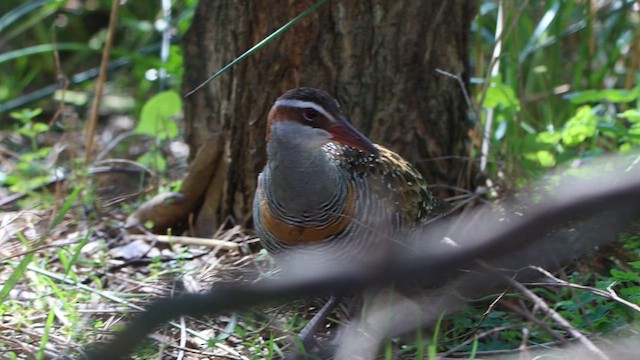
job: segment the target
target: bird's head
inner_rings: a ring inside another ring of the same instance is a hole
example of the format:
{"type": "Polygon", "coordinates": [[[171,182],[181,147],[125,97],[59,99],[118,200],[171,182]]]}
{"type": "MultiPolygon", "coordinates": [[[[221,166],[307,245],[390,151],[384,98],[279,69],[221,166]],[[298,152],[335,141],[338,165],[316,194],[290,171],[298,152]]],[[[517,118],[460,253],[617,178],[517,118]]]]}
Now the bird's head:
{"type": "Polygon", "coordinates": [[[288,137],[298,137],[290,140],[307,144],[311,147],[319,147],[329,141],[333,141],[354,147],[371,154],[377,155],[378,151],[371,141],[351,125],[342,114],[338,102],[324,91],[312,88],[297,88],[288,91],[276,100],[271,109],[268,116],[267,135],[268,142],[273,133],[278,133],[288,137]]]}

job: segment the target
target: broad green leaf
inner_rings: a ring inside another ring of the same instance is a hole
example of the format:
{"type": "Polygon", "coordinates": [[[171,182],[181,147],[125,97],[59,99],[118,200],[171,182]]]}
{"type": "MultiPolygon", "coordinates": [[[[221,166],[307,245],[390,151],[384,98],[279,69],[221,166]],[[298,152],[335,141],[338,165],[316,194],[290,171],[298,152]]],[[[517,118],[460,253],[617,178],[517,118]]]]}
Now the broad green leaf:
{"type": "Polygon", "coordinates": [[[178,128],[172,117],[180,113],[182,106],[182,101],[179,95],[173,91],[166,91],[158,94],[153,97],[146,102],[142,109],[140,117],[140,121],[136,129],[136,133],[145,134],[164,139],[172,139],[178,136],[178,128]]]}
{"type": "Polygon", "coordinates": [[[170,54],[166,66],[166,70],[171,74],[182,76],[184,71],[183,56],[182,47],[180,46],[174,45],[170,47],[170,54]]]}
{"type": "Polygon", "coordinates": [[[571,103],[576,104],[593,103],[606,101],[616,103],[626,103],[634,101],[638,99],[640,95],[640,90],[637,88],[631,90],[621,89],[586,90],[571,93],[566,96],[570,101],[571,103]]]}
{"type": "Polygon", "coordinates": [[[10,117],[18,120],[24,123],[28,122],[42,113],[42,109],[40,108],[37,108],[33,109],[23,109],[19,111],[12,112],[10,113],[10,117]]]}
{"type": "Polygon", "coordinates": [[[552,132],[544,131],[542,132],[541,132],[537,135],[536,140],[538,143],[554,145],[558,144],[560,142],[562,135],[560,132],[552,132]]]}
{"type": "Polygon", "coordinates": [[[633,139],[636,140],[640,140],[640,124],[637,124],[630,128],[628,132],[628,137],[633,139]]]}
{"type": "Polygon", "coordinates": [[[33,130],[34,132],[39,134],[40,133],[47,132],[49,129],[49,125],[45,123],[34,123],[33,126],[33,130]]]}
{"type": "Polygon", "coordinates": [[[618,147],[618,151],[622,153],[626,153],[632,151],[633,149],[633,145],[627,142],[625,142],[618,147]]]}
{"type": "Polygon", "coordinates": [[[618,114],[618,117],[626,119],[631,122],[640,122],[640,109],[630,109],[618,114]]]}
{"type": "Polygon", "coordinates": [[[487,92],[484,100],[483,107],[488,108],[495,108],[499,106],[506,107],[513,107],[517,112],[520,108],[520,104],[517,98],[514,90],[510,86],[497,82],[492,82],[491,86],[487,90],[487,92]]]}
{"type": "Polygon", "coordinates": [[[564,145],[568,147],[572,147],[582,143],[587,139],[595,135],[597,129],[598,117],[593,112],[591,106],[582,106],[572,118],[568,120],[562,132],[562,140],[564,145]]]}
{"type": "Polygon", "coordinates": [[[640,276],[638,273],[632,272],[626,272],[615,269],[611,269],[610,272],[613,277],[617,280],[624,281],[622,282],[629,281],[640,281],[640,276]]]}
{"type": "Polygon", "coordinates": [[[556,165],[556,159],[554,155],[549,151],[543,150],[536,152],[536,159],[540,164],[541,166],[546,167],[552,167],[556,165]]]}

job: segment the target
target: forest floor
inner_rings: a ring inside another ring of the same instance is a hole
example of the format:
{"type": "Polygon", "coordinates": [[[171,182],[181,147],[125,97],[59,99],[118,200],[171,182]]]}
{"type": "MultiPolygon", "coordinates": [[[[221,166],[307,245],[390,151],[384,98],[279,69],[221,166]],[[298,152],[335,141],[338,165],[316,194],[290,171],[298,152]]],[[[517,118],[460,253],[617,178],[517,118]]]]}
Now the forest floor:
{"type": "MultiPolygon", "coordinates": [[[[180,181],[186,167],[185,145],[177,141],[167,146],[168,169],[161,177],[133,160],[154,147],[153,141],[140,142],[138,136],[131,133],[133,122],[123,117],[111,117],[99,131],[103,135],[97,145],[97,153],[109,148],[114,154],[101,154],[85,178],[78,169],[56,174],[64,181],[44,181],[22,196],[0,187],[0,279],[7,301],[3,303],[0,313],[0,358],[60,358],[80,356],[92,344],[106,341],[154,299],[207,291],[216,282],[248,283],[271,274],[275,269],[272,259],[260,249],[259,240],[250,231],[228,224],[210,239],[175,236],[160,237],[143,230],[143,234],[132,234],[125,227],[126,219],[140,205],[142,200],[180,181]]],[[[136,353],[136,358],[157,358],[157,354],[180,358],[228,358],[235,359],[270,358],[291,346],[295,334],[314,313],[315,301],[278,306],[270,306],[240,314],[219,314],[206,319],[180,318],[156,331],[136,353]]],[[[75,139],[82,136],[81,130],[67,130],[52,134],[41,140],[40,146],[50,146],[46,166],[74,169],[74,160],[82,149],[75,148],[75,139]]],[[[19,147],[21,139],[6,132],[1,134],[4,145],[0,150],[17,158],[17,154],[10,151],[11,145],[19,147]]],[[[16,158],[14,163],[4,162],[10,172],[27,177],[19,168],[26,160],[16,158]]]]}

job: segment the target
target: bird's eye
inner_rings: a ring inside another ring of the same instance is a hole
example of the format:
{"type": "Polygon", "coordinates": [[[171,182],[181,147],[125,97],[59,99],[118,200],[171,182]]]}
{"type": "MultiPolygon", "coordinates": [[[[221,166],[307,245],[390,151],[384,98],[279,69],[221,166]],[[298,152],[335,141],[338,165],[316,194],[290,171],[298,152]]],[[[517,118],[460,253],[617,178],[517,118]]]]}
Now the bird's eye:
{"type": "Polygon", "coordinates": [[[305,108],[302,114],[304,119],[309,122],[312,122],[318,119],[319,113],[317,110],[311,108],[307,108],[306,110],[305,108]]]}

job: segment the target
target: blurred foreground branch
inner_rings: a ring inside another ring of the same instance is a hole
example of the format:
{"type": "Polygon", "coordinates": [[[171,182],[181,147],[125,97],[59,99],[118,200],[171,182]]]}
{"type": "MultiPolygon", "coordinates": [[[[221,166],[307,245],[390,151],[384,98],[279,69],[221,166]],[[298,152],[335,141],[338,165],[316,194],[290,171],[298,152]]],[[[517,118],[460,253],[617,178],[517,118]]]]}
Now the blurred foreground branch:
{"type": "MultiPolygon", "coordinates": [[[[441,312],[459,308],[464,304],[464,299],[486,293],[504,280],[490,272],[484,271],[477,265],[479,260],[500,268],[511,266],[519,269],[531,264],[549,264],[557,266],[572,258],[583,255],[595,247],[617,239],[618,235],[640,218],[640,168],[632,166],[615,167],[610,163],[600,163],[602,169],[584,169],[579,177],[574,175],[557,177],[543,185],[554,188],[545,195],[537,194],[528,202],[518,197],[516,206],[527,211],[513,215],[497,217],[492,209],[487,207],[471,212],[463,218],[454,218],[431,225],[419,237],[424,245],[411,252],[395,252],[366,266],[355,263],[312,269],[308,271],[284,271],[281,278],[263,280],[250,285],[217,284],[206,294],[187,294],[175,298],[158,300],[136,318],[107,345],[98,345],[87,357],[91,359],[117,359],[128,355],[155,328],[172,319],[186,315],[194,317],[244,309],[262,304],[280,302],[299,298],[346,294],[373,288],[383,288],[393,283],[396,288],[420,287],[431,288],[444,286],[455,288],[458,296],[439,293],[417,308],[422,316],[422,325],[433,323],[441,312]],[[444,245],[440,240],[447,236],[460,246],[455,247],[444,245]],[[602,175],[605,168],[611,170],[609,175],[602,175]],[[550,186],[554,182],[561,182],[556,186],[550,186]]],[[[408,321],[395,328],[384,329],[375,327],[380,337],[400,333],[418,325],[415,321],[408,321]]]]}

